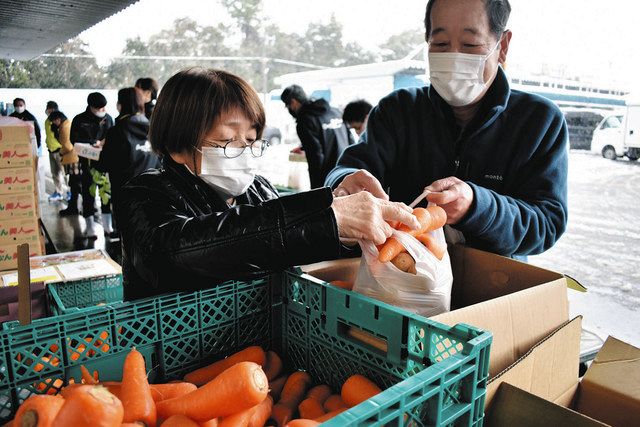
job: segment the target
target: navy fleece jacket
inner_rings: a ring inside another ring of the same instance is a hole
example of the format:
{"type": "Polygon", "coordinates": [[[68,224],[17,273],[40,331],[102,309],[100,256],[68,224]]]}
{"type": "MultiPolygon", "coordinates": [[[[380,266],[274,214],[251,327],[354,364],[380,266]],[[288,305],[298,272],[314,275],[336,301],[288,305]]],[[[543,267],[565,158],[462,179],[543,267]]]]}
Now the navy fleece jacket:
{"type": "Polygon", "coordinates": [[[543,97],[510,89],[506,76],[500,68],[473,120],[463,130],[457,126],[451,108],[433,88],[428,87],[397,90],[386,97],[371,111],[366,131],[357,144],[347,148],[326,180],[326,184],[335,188],[345,176],[359,169],[366,169],[380,181],[392,200],[409,203],[423,191],[424,187],[441,178],[454,175],[467,182],[473,190],[474,200],[468,214],[454,227],[464,234],[467,245],[506,256],[538,254],[553,246],[566,228],[567,216],[568,131],[563,115],[557,106],[543,97]]]}

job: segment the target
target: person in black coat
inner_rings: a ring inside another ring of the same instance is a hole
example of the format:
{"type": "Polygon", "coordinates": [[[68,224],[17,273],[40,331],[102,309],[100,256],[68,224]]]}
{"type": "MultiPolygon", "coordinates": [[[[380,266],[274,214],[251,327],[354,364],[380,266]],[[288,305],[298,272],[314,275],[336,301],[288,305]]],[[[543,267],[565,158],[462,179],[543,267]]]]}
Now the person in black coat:
{"type": "Polygon", "coordinates": [[[350,144],[350,132],[343,122],[341,111],[330,106],[325,99],[310,100],[302,88],[297,85],[291,85],[282,92],[281,99],[290,113],[297,120],[296,130],[307,160],[310,179],[311,188],[318,188],[323,187],[326,176],[332,170],[341,154],[350,144]]]}
{"type": "Polygon", "coordinates": [[[419,226],[407,205],[375,199],[369,192],[335,199],[328,187],[281,197],[266,179],[255,172],[269,143],[260,138],[266,124],[264,108],[255,90],[241,78],[226,72],[212,69],[189,69],[178,73],[168,80],[159,96],[151,121],[149,137],[152,147],[162,158],[163,168],[145,172],[129,180],[119,191],[116,205],[122,248],[125,299],[134,299],[163,293],[209,288],[230,279],[248,279],[290,266],[337,258],[344,251],[340,239],[362,239],[382,243],[394,230],[384,221],[396,219],[413,227],[419,226]]]}
{"type": "MultiPolygon", "coordinates": [[[[144,105],[136,88],[131,87],[118,90],[118,109],[120,114],[115,120],[115,126],[108,130],[103,148],[99,160],[95,166],[99,171],[108,173],[111,185],[111,198],[113,211],[117,212],[116,206],[118,202],[119,193],[122,185],[132,178],[147,170],[160,167],[159,157],[153,152],[148,140],[149,122],[144,113],[144,105]]],[[[111,224],[111,214],[103,214],[103,226],[108,237],[115,237],[111,224]]]]}
{"type": "Polygon", "coordinates": [[[15,111],[9,115],[12,117],[14,117],[24,121],[29,121],[33,122],[36,139],[37,143],[37,147],[40,148],[41,144],[41,131],[38,123],[34,115],[26,109],[26,103],[24,99],[20,98],[15,98],[13,102],[14,107],[15,111]]]}

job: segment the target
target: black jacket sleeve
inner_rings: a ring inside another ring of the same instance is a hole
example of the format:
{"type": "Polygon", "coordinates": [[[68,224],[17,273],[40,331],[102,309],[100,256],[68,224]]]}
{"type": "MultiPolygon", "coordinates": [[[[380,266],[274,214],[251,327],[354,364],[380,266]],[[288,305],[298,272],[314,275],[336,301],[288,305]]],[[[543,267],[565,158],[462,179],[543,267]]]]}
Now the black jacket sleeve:
{"type": "Polygon", "coordinates": [[[167,195],[162,186],[139,185],[145,174],[123,187],[120,217],[128,218],[121,226],[124,250],[129,261],[143,280],[155,288],[166,291],[174,290],[176,285],[166,282],[180,271],[181,277],[198,277],[218,281],[242,278],[260,271],[269,271],[338,257],[341,251],[335,217],[331,208],[332,198],[330,190],[324,189],[282,197],[255,205],[239,205],[220,212],[195,217],[181,206],[181,201],[167,195]]]}
{"type": "Polygon", "coordinates": [[[306,156],[312,188],[318,188],[324,186],[322,169],[325,161],[322,141],[323,136],[321,127],[317,118],[311,115],[304,115],[298,119],[296,129],[306,156]]]}

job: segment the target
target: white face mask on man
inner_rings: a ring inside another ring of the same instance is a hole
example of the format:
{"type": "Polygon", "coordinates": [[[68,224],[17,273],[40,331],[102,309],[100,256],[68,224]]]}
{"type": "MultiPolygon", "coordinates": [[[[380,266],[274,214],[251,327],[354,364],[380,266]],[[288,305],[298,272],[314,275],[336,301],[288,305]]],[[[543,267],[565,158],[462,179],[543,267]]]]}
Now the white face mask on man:
{"type": "Polygon", "coordinates": [[[469,105],[482,93],[486,86],[484,79],[484,71],[487,59],[495,52],[500,43],[500,40],[487,55],[468,54],[456,52],[428,52],[430,78],[431,84],[442,98],[451,106],[458,107],[469,105]]]}
{"type": "MultiPolygon", "coordinates": [[[[205,147],[201,148],[201,166],[200,177],[216,190],[224,194],[225,197],[234,198],[246,192],[255,179],[256,159],[251,153],[251,149],[247,148],[237,157],[231,158],[225,157],[223,148],[205,147]]],[[[244,150],[241,148],[227,148],[227,152],[234,150],[244,150]]]]}
{"type": "Polygon", "coordinates": [[[19,114],[20,114],[24,113],[25,109],[25,107],[23,106],[17,106],[19,107],[15,107],[15,112],[19,114]]]}

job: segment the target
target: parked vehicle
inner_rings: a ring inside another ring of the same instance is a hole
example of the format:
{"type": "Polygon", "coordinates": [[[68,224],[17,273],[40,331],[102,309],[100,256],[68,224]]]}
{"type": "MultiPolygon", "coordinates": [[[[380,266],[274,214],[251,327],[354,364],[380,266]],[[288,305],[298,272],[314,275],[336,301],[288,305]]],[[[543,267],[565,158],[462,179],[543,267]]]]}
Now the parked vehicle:
{"type": "Polygon", "coordinates": [[[594,131],[601,122],[605,116],[609,115],[609,111],[596,109],[580,108],[563,108],[563,112],[568,125],[569,137],[569,144],[571,149],[576,149],[589,150],[594,131]]]}
{"type": "Polygon", "coordinates": [[[604,157],[613,160],[624,156],[628,157],[630,161],[636,161],[640,156],[640,102],[636,103],[628,103],[625,111],[613,113],[603,119],[594,132],[591,147],[591,151],[604,157]]]}

